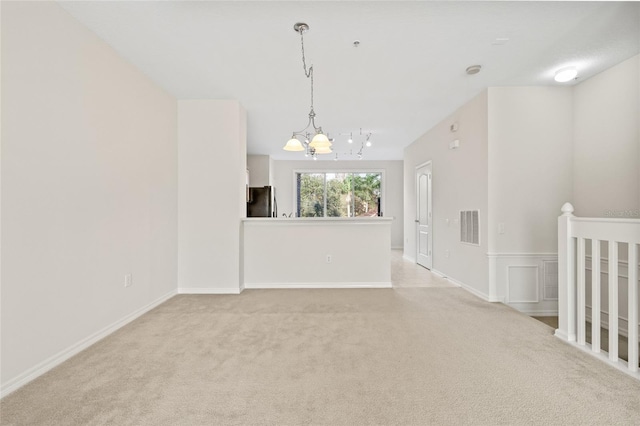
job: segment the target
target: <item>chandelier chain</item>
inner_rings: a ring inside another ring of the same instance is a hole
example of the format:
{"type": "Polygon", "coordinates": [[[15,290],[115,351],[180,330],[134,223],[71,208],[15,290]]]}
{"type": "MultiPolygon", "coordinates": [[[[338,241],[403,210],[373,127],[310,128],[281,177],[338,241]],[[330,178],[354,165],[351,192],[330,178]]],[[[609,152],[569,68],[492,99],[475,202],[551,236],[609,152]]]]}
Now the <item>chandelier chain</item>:
{"type": "Polygon", "coordinates": [[[301,42],[301,47],[303,67],[306,77],[311,79],[311,88],[310,92],[311,98],[311,111],[313,112],[314,89],[313,68],[313,64],[307,69],[306,60],[304,46],[304,38],[303,36],[304,30],[300,30],[301,42]]]}

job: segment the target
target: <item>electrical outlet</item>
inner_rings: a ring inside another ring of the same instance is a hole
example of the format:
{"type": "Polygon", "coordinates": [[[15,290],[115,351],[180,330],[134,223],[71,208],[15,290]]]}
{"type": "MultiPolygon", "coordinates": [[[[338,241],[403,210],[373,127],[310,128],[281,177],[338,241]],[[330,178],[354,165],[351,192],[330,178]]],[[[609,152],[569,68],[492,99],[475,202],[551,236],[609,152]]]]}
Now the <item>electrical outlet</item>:
{"type": "Polygon", "coordinates": [[[326,263],[328,264],[332,263],[332,255],[328,254],[327,256],[326,254],[326,263]]]}
{"type": "Polygon", "coordinates": [[[450,250],[445,250],[445,258],[449,258],[450,256],[450,250]]]}
{"type": "Polygon", "coordinates": [[[126,274],[125,276],[124,283],[124,287],[130,287],[132,284],[132,274],[126,274]]]}
{"type": "Polygon", "coordinates": [[[498,234],[505,234],[505,224],[503,223],[498,223],[498,234]]]}

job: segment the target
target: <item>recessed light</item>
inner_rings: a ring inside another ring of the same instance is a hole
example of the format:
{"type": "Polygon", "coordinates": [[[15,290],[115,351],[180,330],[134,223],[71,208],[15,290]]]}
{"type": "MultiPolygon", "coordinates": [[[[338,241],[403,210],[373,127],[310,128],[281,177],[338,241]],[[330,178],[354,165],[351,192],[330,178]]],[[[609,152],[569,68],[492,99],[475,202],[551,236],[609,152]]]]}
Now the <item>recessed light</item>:
{"type": "Polygon", "coordinates": [[[577,69],[574,67],[569,67],[558,70],[555,74],[554,78],[556,82],[561,82],[561,83],[570,81],[576,78],[577,74],[577,69]]]}

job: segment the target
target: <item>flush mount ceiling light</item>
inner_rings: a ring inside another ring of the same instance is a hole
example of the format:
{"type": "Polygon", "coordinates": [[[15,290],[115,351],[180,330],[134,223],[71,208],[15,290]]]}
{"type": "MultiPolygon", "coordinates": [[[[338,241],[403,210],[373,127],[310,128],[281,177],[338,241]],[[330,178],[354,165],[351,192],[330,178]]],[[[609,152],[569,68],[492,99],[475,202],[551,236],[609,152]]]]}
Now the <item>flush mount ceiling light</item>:
{"type": "Polygon", "coordinates": [[[300,34],[301,42],[302,60],[305,76],[310,79],[310,111],[308,115],[309,119],[306,127],[299,131],[294,131],[291,138],[282,149],[289,151],[305,151],[306,156],[310,155],[315,159],[317,154],[330,154],[332,151],[331,147],[332,143],[323,132],[321,126],[316,126],[315,121],[316,116],[313,104],[314,88],[313,65],[307,68],[304,47],[304,33],[310,29],[307,23],[295,23],[294,30],[300,34]],[[305,139],[304,146],[297,137],[301,137],[305,139]],[[312,133],[314,135],[309,142],[312,133]]]}
{"type": "Polygon", "coordinates": [[[574,67],[567,67],[559,70],[555,73],[555,77],[554,78],[556,82],[560,82],[561,83],[570,81],[576,78],[577,76],[577,69],[574,67]]]}
{"type": "Polygon", "coordinates": [[[481,69],[481,65],[474,65],[467,67],[465,71],[467,75],[473,75],[479,73],[481,69]]]}

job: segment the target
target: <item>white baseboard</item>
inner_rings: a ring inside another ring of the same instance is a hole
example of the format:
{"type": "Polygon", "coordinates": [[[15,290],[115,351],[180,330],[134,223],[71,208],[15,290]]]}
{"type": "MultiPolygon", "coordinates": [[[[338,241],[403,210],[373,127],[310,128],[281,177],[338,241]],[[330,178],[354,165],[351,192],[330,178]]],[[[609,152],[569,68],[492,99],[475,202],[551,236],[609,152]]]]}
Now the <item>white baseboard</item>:
{"type": "Polygon", "coordinates": [[[504,302],[498,299],[494,300],[487,295],[465,283],[464,283],[446,275],[438,270],[432,269],[431,272],[455,284],[464,289],[470,293],[488,302],[504,302]]]}
{"type": "Polygon", "coordinates": [[[514,307],[514,309],[516,309],[524,314],[531,316],[548,317],[554,316],[558,316],[558,311],[556,310],[547,310],[525,309],[519,309],[514,307]]]}
{"type": "Polygon", "coordinates": [[[391,246],[391,249],[394,250],[403,250],[404,247],[402,246],[391,246]]]}
{"type": "Polygon", "coordinates": [[[180,287],[177,291],[178,294],[236,294],[240,294],[242,290],[240,287],[218,288],[190,288],[180,287]]]}
{"type": "Polygon", "coordinates": [[[462,287],[456,280],[452,279],[445,274],[437,270],[432,268],[430,271],[434,274],[441,278],[448,280],[461,287],[462,287]]]}
{"type": "MultiPolygon", "coordinates": [[[[560,339],[566,342],[570,341],[569,340],[568,335],[559,329],[556,329],[554,335],[560,339]]],[[[575,341],[575,337],[574,335],[574,339],[575,341]]]]}
{"type": "Polygon", "coordinates": [[[474,288],[469,285],[450,277],[435,269],[432,269],[431,272],[432,272],[440,277],[445,279],[461,287],[467,291],[475,296],[479,297],[479,298],[488,302],[495,302],[504,303],[504,300],[498,299],[493,300],[489,295],[485,294],[479,290],[474,288]]]}
{"type": "Polygon", "coordinates": [[[316,283],[245,283],[245,288],[248,289],[324,289],[347,288],[392,288],[392,282],[318,282],[316,283]]]}
{"type": "Polygon", "coordinates": [[[116,331],[149,311],[163,303],[175,295],[176,291],[172,290],[154,301],[148,304],[97,332],[85,338],[29,369],[15,378],[10,380],[2,385],[0,389],[0,398],[4,397],[57,366],[92,345],[116,331]]]}

